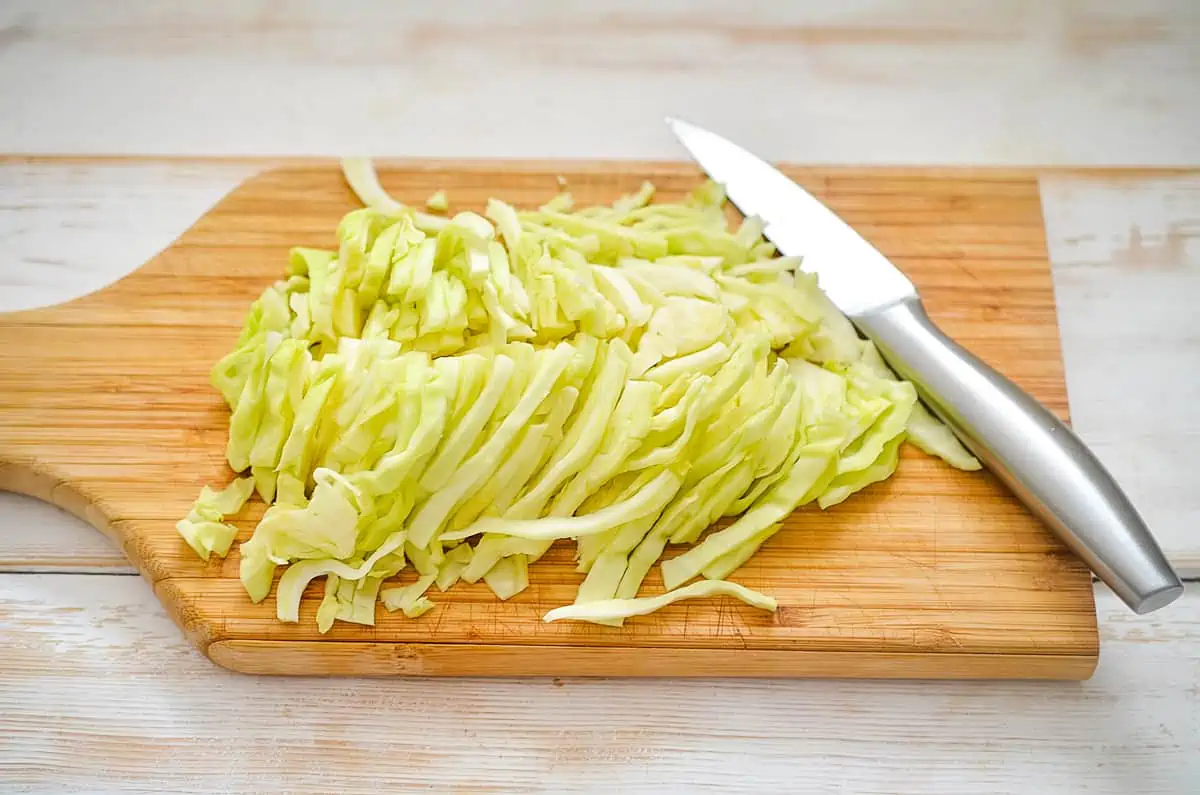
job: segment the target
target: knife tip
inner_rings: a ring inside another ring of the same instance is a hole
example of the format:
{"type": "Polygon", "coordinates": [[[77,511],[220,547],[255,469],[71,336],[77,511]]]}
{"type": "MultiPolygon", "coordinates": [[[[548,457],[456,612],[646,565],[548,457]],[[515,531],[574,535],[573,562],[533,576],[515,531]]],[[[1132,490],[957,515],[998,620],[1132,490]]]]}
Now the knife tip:
{"type": "Polygon", "coordinates": [[[668,127],[674,132],[678,133],[682,129],[693,126],[687,122],[680,118],[669,115],[664,116],[664,121],[668,127]]]}

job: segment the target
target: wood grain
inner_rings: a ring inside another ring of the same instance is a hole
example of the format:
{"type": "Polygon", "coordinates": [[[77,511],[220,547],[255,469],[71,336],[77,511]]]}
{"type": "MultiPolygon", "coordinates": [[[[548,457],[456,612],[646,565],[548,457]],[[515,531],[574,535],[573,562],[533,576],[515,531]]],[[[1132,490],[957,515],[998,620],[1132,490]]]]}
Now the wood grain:
{"type": "Polygon", "coordinates": [[[838,2],[745,2],[741,0],[636,0],[482,3],[470,0],[423,3],[359,0],[351,11],[332,1],[289,4],[259,0],[210,0],[164,9],[154,0],[102,4],[65,0],[7,0],[1,6],[0,151],[74,154],[280,154],[655,158],[678,157],[678,147],[657,121],[665,112],[691,119],[779,160],[828,163],[925,164],[1195,165],[1200,19],[1194,0],[1049,0],[842,0],[838,2]]]}
{"type": "MultiPolygon", "coordinates": [[[[510,673],[521,669],[568,673],[576,654],[602,648],[618,674],[670,674],[667,664],[643,662],[658,650],[754,650],[740,657],[745,674],[827,674],[838,654],[865,654],[860,670],[847,662],[843,675],[878,675],[881,659],[924,658],[907,675],[963,675],[978,658],[977,676],[1086,676],[1095,662],[1097,635],[1088,573],[987,476],[956,473],[915,453],[906,456],[898,477],[829,512],[803,511],[736,578],[778,596],[782,609],[772,617],[723,602],[680,604],[619,630],[538,621],[547,607],[568,602],[578,581],[566,549],[557,549],[531,571],[531,588],[504,604],[482,588],[462,587],[440,597],[438,609],[417,622],[381,613],[375,628],[338,626],[322,640],[311,623],[316,604],[307,599],[299,626],[277,624],[271,604],[250,605],[236,580],[237,557],[205,564],[188,551],[172,528],[203,483],[228,479],[223,458],[226,411],[207,383],[208,366],[231,344],[249,301],[280,272],[290,245],[330,245],[335,222],[353,203],[331,163],[283,168],[254,178],[225,199],[161,256],[114,286],[64,306],[4,317],[0,326],[0,484],[56,503],[111,533],[195,643],[221,661],[262,672],[285,646],[313,661],[312,673],[339,673],[345,667],[307,649],[316,642],[437,646],[425,673],[510,673]],[[513,653],[495,672],[496,656],[472,649],[505,646],[513,653]]],[[[1062,414],[1066,401],[1036,183],[1029,172],[921,173],[913,170],[795,169],[793,175],[837,210],[842,209],[914,278],[943,328],[1062,414]]],[[[492,193],[526,205],[551,196],[561,173],[581,202],[605,201],[651,177],[669,198],[696,183],[693,168],[668,164],[441,164],[400,165],[384,173],[385,184],[409,202],[444,187],[457,207],[479,207],[492,193]]],[[[384,654],[377,673],[396,673],[384,654]]]]}
{"type": "Polygon", "coordinates": [[[1041,793],[1180,795],[1194,791],[1200,768],[1200,598],[1192,593],[1153,616],[1135,616],[1102,587],[1096,592],[1104,652],[1095,676],[1087,682],[513,678],[323,680],[303,677],[249,677],[230,673],[195,653],[138,577],[0,574],[0,636],[8,640],[0,666],[0,790],[45,793],[295,793],[369,795],[385,792],[568,794],[598,793],[839,793],[962,795],[1041,793]]]}
{"type": "Polygon", "coordinates": [[[846,678],[848,670],[856,678],[883,679],[1086,679],[1092,675],[1096,661],[1080,655],[937,654],[854,651],[796,651],[725,648],[679,649],[661,648],[642,654],[632,672],[627,648],[548,647],[539,656],[513,645],[402,644],[369,642],[299,641],[284,644],[267,640],[231,640],[214,642],[208,649],[209,658],[228,669],[253,674],[309,676],[316,670],[332,675],[373,677],[388,676],[548,676],[599,677],[625,676],[688,678],[794,678],[798,671],[811,678],[846,678]]]}

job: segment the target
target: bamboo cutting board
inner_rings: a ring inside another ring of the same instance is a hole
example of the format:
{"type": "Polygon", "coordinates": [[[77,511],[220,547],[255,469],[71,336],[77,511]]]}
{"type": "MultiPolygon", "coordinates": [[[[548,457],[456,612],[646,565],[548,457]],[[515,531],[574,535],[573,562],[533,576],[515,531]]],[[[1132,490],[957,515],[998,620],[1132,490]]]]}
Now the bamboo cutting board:
{"type": "MultiPolygon", "coordinates": [[[[208,382],[209,367],[232,346],[247,308],[262,288],[282,275],[291,245],[333,247],[335,224],[355,203],[334,162],[311,162],[274,169],[244,183],[152,262],[103,291],[58,307],[0,316],[0,487],[41,497],[89,521],[118,542],[195,645],[220,665],[252,673],[390,675],[800,676],[1086,679],[1096,664],[1099,643],[1088,571],[987,474],[961,473],[908,448],[897,475],[826,512],[803,508],[732,579],[778,597],[774,616],[724,599],[684,602],[616,628],[539,620],[549,608],[571,602],[578,582],[569,545],[558,546],[530,569],[530,588],[507,602],[498,601],[482,582],[431,594],[438,608],[416,621],[379,609],[374,628],[339,623],[324,637],[314,627],[320,582],[311,585],[297,625],[276,622],[273,598],[253,606],[240,588],[236,547],[226,560],[200,561],[173,530],[203,484],[222,485],[231,478],[224,459],[228,410],[208,382]]],[[[914,280],[939,325],[1063,416],[1066,396],[1036,178],[1033,172],[792,168],[788,172],[863,233],[914,280]]],[[[693,166],[637,163],[407,163],[381,170],[382,182],[402,201],[418,203],[439,187],[448,191],[454,209],[480,209],[491,194],[525,206],[554,195],[561,174],[580,204],[608,201],[651,178],[664,199],[676,198],[701,179],[693,166]]],[[[255,504],[239,524],[244,541],[263,508],[255,504]]],[[[661,589],[656,568],[643,592],[661,589]]]]}

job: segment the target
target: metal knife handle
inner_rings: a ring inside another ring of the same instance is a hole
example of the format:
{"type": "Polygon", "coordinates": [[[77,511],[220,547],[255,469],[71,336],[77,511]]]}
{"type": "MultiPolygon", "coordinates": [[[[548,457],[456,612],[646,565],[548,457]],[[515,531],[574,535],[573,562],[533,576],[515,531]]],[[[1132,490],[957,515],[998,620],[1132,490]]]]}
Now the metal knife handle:
{"type": "Polygon", "coordinates": [[[1147,613],[1169,604],[1183,593],[1182,583],[1129,499],[1086,445],[1054,415],[1027,393],[942,333],[928,317],[919,299],[911,299],[853,319],[862,332],[873,340],[883,356],[900,376],[912,382],[930,409],[952,427],[967,446],[1136,613],[1147,613]]]}

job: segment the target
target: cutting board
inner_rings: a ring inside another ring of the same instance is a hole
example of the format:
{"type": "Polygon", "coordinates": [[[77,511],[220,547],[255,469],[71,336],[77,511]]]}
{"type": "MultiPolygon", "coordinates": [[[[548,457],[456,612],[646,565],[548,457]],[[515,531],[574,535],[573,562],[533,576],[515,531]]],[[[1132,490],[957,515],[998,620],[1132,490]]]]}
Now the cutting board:
{"type": "MultiPolygon", "coordinates": [[[[224,459],[228,410],[207,381],[210,365],[232,346],[250,302],[284,271],[289,246],[333,247],[338,218],[357,205],[333,161],[310,161],[268,170],[241,185],[152,261],[108,288],[61,306],[0,316],[0,487],[40,497],[86,519],[119,544],[196,647],[224,667],[263,674],[387,675],[790,676],[1086,679],[1097,662],[1098,638],[1088,571],[986,473],[961,473],[908,448],[896,476],[825,512],[800,509],[733,579],[779,599],[774,615],[727,600],[686,601],[617,628],[540,620],[548,609],[571,602],[580,579],[570,546],[561,543],[530,570],[530,588],[503,603],[481,583],[432,594],[438,608],[415,621],[379,608],[374,628],[339,623],[326,635],[317,634],[314,619],[321,583],[310,586],[297,625],[276,622],[274,600],[251,605],[238,580],[238,553],[204,563],[173,530],[203,484],[222,485],[232,478],[224,459]]],[[[789,173],[851,223],[911,277],[944,330],[1065,417],[1066,395],[1036,177],[1034,172],[790,167],[789,173]]],[[[400,162],[380,170],[383,184],[404,202],[419,203],[436,189],[446,189],[454,209],[481,209],[491,194],[528,207],[557,193],[562,176],[580,204],[608,201],[651,178],[664,199],[678,198],[701,179],[693,166],[658,163],[576,163],[400,162]]],[[[263,507],[255,503],[238,524],[246,539],[263,507]]],[[[656,568],[642,593],[662,589],[656,568]]]]}

